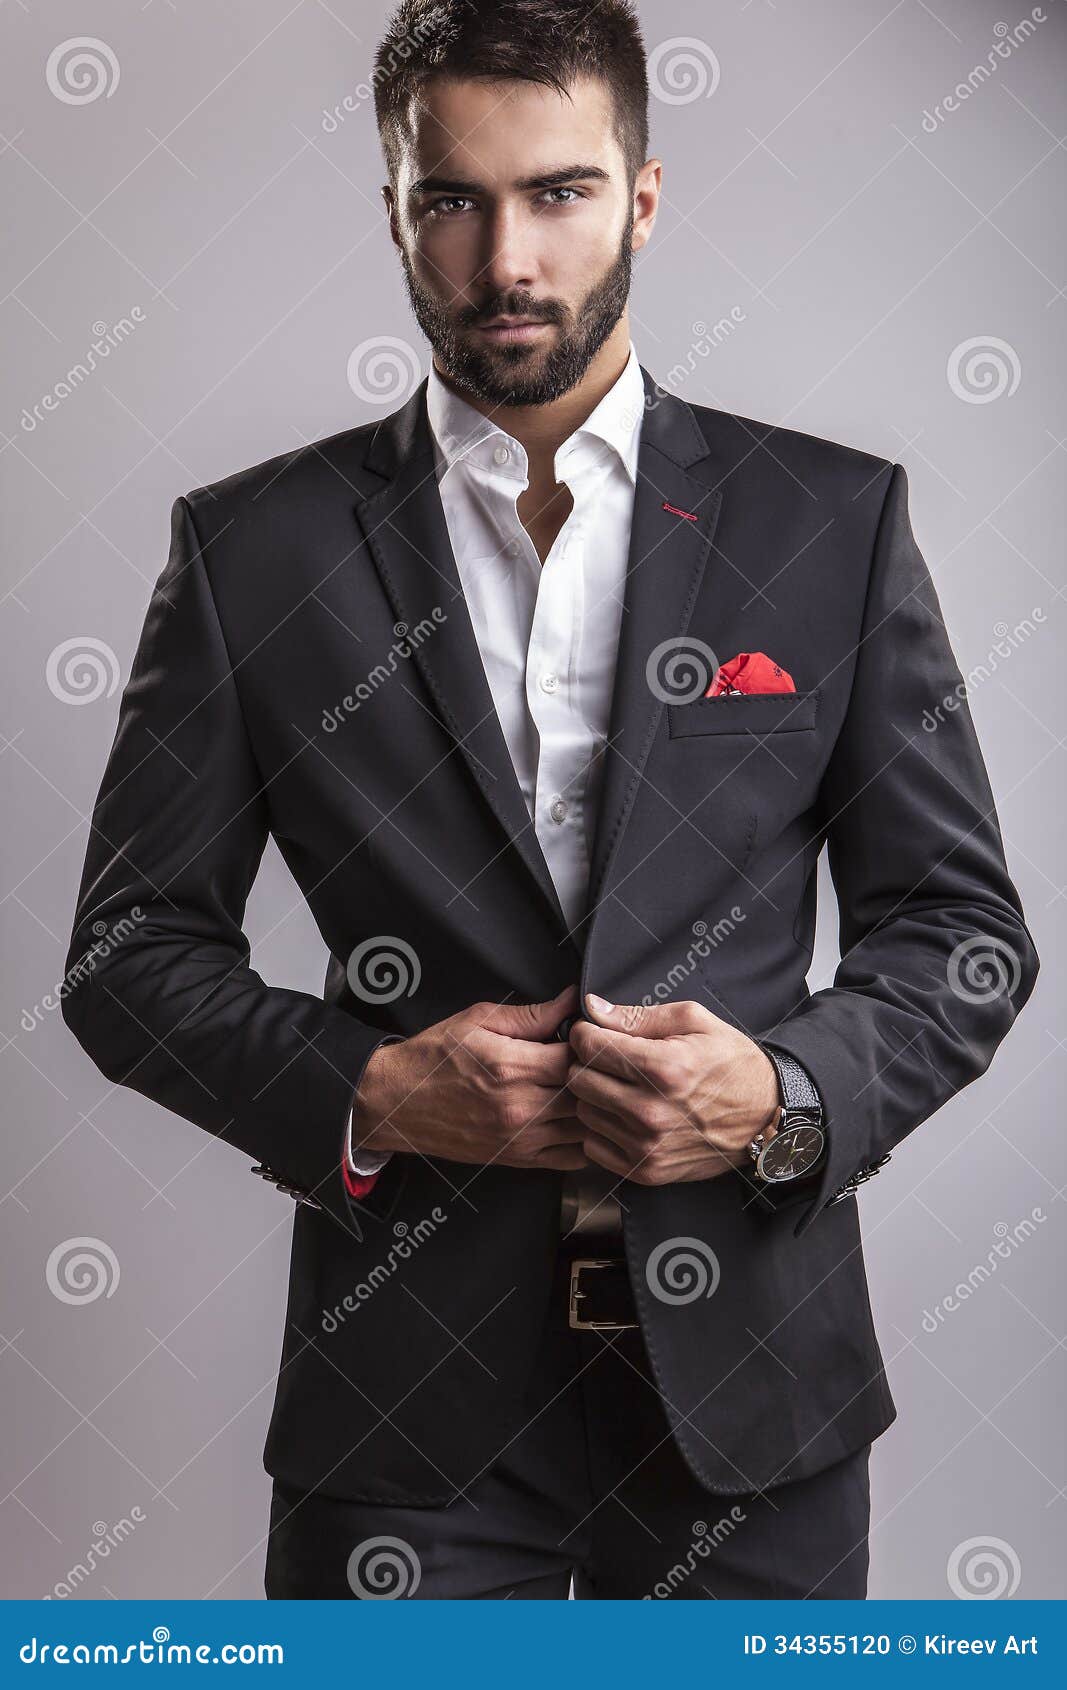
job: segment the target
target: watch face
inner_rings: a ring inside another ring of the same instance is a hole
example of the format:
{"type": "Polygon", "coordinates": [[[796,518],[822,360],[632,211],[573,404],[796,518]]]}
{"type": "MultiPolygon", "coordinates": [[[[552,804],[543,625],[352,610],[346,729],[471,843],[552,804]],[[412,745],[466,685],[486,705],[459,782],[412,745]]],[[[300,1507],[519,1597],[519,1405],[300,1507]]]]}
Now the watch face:
{"type": "Polygon", "coordinates": [[[814,1125],[802,1124],[786,1128],[775,1135],[759,1156],[758,1171],[763,1180],[778,1182],[796,1179],[810,1171],[818,1161],[823,1149],[824,1137],[822,1129],[814,1125]]]}

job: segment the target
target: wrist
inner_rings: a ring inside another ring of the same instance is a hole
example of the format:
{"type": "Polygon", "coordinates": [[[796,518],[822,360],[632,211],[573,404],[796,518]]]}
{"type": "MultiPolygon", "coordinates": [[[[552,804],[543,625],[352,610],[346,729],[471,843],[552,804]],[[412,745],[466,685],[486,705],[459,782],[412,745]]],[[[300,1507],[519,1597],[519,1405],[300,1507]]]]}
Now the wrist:
{"type": "Polygon", "coordinates": [[[810,1073],[789,1053],[770,1044],[759,1047],[774,1072],[778,1106],[771,1125],[762,1129],[750,1146],[757,1178],[766,1184],[790,1187],[814,1177],[820,1170],[825,1159],[826,1149],[822,1101],[810,1073]]]}
{"type": "Polygon", "coordinates": [[[751,1138],[761,1137],[766,1143],[777,1132],[781,1111],[782,1102],[777,1069],[763,1048],[756,1045],[757,1060],[754,1068],[755,1092],[753,1106],[751,1138]]]}
{"type": "Polygon", "coordinates": [[[392,1036],[374,1049],[364,1065],[353,1100],[349,1141],[353,1157],[358,1161],[361,1153],[385,1154],[407,1147],[391,1121],[396,1095],[394,1062],[390,1061],[389,1045],[404,1041],[392,1036]]]}

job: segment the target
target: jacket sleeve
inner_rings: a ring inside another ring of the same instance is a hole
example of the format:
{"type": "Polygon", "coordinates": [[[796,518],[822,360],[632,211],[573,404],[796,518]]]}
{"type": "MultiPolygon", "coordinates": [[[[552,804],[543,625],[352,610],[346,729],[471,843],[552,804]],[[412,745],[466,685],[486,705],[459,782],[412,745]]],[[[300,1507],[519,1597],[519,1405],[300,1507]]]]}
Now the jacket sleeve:
{"type": "Polygon", "coordinates": [[[828,1157],[795,1229],[801,1234],[848,1181],[861,1176],[958,1091],[983,1073],[1033,988],[1040,964],[1005,859],[989,782],[932,580],[909,524],[907,475],[899,464],[892,467],[877,532],[850,701],[821,790],[821,806],[839,912],[841,960],[831,988],[818,991],[761,1037],[793,1054],[810,1073],[822,1098],[828,1132],[828,1157]]]}
{"type": "Polygon", "coordinates": [[[359,1238],[341,1171],[345,1126],[364,1064],[384,1034],[310,994],[267,985],[249,965],[250,948],[240,925],[268,836],[268,801],[254,758],[189,503],[181,497],[173,505],[170,555],[152,593],[92,820],[68,958],[64,1022],[107,1079],[138,1091],[255,1159],[278,1184],[313,1198],[359,1238]]]}

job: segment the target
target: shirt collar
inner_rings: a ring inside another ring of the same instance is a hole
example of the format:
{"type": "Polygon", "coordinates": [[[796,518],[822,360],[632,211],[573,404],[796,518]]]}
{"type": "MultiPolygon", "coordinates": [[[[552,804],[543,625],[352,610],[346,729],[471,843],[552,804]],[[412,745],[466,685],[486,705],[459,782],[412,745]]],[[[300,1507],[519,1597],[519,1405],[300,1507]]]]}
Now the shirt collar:
{"type": "MultiPolygon", "coordinates": [[[[645,402],[644,384],[635,347],[631,340],[629,360],[619,378],[584,423],[560,447],[557,461],[582,434],[592,436],[613,448],[635,487],[637,476],[637,466],[645,402]]],[[[426,400],[429,425],[444,460],[442,475],[471,454],[486,440],[496,438],[513,443],[521,462],[525,462],[525,450],[500,426],[454,393],[444,382],[431,361],[426,400]]]]}

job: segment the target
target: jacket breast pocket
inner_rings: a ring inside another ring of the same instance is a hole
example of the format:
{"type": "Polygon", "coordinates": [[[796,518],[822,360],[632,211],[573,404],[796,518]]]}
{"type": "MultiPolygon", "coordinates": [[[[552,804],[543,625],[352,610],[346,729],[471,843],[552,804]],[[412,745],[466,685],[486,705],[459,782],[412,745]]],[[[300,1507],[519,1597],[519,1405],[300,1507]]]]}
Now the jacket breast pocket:
{"type": "Polygon", "coordinates": [[[816,726],[820,689],[805,692],[727,695],[711,698],[702,697],[689,703],[667,705],[668,734],[673,739],[696,735],[730,735],[760,738],[786,733],[809,732],[816,726]]]}

